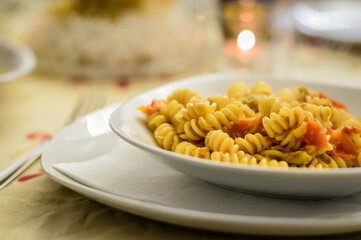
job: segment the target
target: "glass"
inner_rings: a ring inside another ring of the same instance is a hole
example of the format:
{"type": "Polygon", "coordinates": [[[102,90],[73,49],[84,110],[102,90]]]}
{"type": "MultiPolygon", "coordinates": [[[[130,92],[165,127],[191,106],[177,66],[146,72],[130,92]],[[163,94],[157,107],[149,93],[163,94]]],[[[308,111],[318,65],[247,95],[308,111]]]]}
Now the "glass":
{"type": "Polygon", "coordinates": [[[271,48],[272,42],[271,19],[271,13],[273,1],[240,0],[242,1],[223,1],[221,11],[221,15],[224,41],[222,55],[218,65],[219,69],[230,69],[244,71],[256,71],[260,72],[269,71],[271,63],[271,48]]]}

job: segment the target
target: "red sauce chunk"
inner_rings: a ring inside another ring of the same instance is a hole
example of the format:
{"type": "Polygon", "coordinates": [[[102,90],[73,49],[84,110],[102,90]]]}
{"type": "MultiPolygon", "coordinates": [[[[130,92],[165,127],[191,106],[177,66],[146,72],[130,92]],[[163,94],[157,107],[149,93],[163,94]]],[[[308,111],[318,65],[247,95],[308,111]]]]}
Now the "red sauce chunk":
{"type": "Polygon", "coordinates": [[[327,152],[331,155],[339,156],[340,157],[346,160],[356,159],[357,155],[357,148],[344,136],[354,133],[358,134],[360,132],[359,129],[354,126],[350,127],[345,127],[341,130],[337,130],[328,129],[328,133],[331,137],[329,142],[335,146],[334,150],[327,152]]]}
{"type": "Polygon", "coordinates": [[[326,134],[322,132],[322,125],[312,120],[309,120],[307,123],[307,130],[305,134],[301,137],[306,141],[307,144],[316,146],[316,150],[317,148],[318,150],[326,147],[327,145],[327,143],[326,134]]]}
{"type": "Polygon", "coordinates": [[[328,99],[333,107],[337,109],[342,109],[346,111],[348,111],[348,110],[345,105],[342,104],[336,101],[329,98],[324,94],[321,92],[319,92],[319,97],[322,98],[328,99]]]}
{"type": "Polygon", "coordinates": [[[262,126],[262,120],[263,116],[256,116],[258,117],[253,117],[247,118],[240,120],[240,122],[236,124],[234,124],[230,130],[232,132],[242,132],[246,131],[255,130],[262,126]]]}
{"type": "Polygon", "coordinates": [[[141,106],[137,109],[139,110],[143,113],[147,115],[151,115],[152,114],[158,110],[159,110],[160,106],[160,101],[155,99],[154,99],[150,105],[146,106],[141,106]]]}
{"type": "Polygon", "coordinates": [[[352,133],[356,134],[360,133],[360,131],[357,127],[353,125],[352,127],[348,126],[345,126],[342,130],[343,133],[349,135],[353,134],[352,133]]]}

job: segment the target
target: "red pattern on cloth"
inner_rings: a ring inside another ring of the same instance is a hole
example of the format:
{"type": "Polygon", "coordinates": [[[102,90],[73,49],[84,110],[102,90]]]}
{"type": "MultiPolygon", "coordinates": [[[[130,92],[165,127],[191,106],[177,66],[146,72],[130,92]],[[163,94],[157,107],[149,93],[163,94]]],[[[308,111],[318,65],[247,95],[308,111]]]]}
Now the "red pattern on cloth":
{"type": "Polygon", "coordinates": [[[35,131],[35,132],[28,133],[26,137],[29,140],[40,140],[44,141],[52,138],[52,135],[48,133],[44,132],[39,132],[35,131]]]}
{"type": "Polygon", "coordinates": [[[118,79],[116,83],[118,87],[122,89],[126,89],[130,86],[130,82],[128,78],[124,76],[119,78],[118,79]]]}
{"type": "Polygon", "coordinates": [[[30,174],[22,176],[17,180],[20,182],[25,182],[34,178],[44,175],[44,173],[42,169],[40,169],[38,173],[30,174]]]}
{"type": "Polygon", "coordinates": [[[76,76],[72,76],[71,79],[71,83],[75,85],[78,85],[87,83],[89,79],[87,76],[83,75],[74,75],[76,76]]]}

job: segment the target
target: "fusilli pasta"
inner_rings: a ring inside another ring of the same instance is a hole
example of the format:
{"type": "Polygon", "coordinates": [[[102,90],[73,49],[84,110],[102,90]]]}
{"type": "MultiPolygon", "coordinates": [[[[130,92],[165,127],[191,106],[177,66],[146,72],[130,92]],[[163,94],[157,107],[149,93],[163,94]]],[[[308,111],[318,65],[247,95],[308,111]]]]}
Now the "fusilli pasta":
{"type": "Polygon", "coordinates": [[[321,92],[315,92],[304,86],[296,88],[280,90],[277,94],[273,94],[271,86],[263,82],[258,82],[249,88],[243,82],[234,82],[229,87],[226,95],[218,95],[203,97],[199,96],[197,92],[187,89],[176,90],[164,100],[153,100],[149,106],[142,106],[138,109],[148,115],[147,123],[150,130],[154,133],[154,137],[160,147],[180,154],[222,162],[227,162],[232,164],[279,168],[281,169],[294,168],[320,169],[360,167],[361,163],[361,120],[349,113],[345,106],[327,97],[321,92]]]}

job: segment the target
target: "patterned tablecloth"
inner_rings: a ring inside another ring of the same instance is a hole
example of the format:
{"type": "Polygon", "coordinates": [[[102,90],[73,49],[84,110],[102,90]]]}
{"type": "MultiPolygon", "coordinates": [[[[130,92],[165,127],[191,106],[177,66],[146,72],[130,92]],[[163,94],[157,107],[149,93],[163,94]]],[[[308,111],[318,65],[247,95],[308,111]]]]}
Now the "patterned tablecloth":
{"type": "MultiPolygon", "coordinates": [[[[39,240],[44,239],[265,239],[263,237],[217,233],[176,226],[147,219],[108,207],[81,195],[53,181],[43,173],[39,160],[16,180],[0,192],[0,239],[19,239],[26,240],[35,239],[39,240]]],[[[61,128],[68,116],[77,97],[82,93],[93,91],[106,93],[108,105],[128,99],[140,93],[150,89],[187,76],[204,73],[218,71],[217,67],[211,66],[178,75],[170,76],[136,77],[121,77],[117,79],[91,79],[84,77],[58,77],[42,75],[34,73],[12,82],[0,86],[0,170],[4,169],[21,153],[38,142],[54,135],[57,129],[61,128]]],[[[292,54],[286,49],[277,50],[277,59],[272,61],[272,65],[264,73],[274,76],[294,78],[320,79],[320,81],[353,81],[361,85],[361,61],[359,56],[348,53],[331,50],[325,48],[316,50],[307,46],[292,48],[292,54]]],[[[361,239],[361,233],[321,237],[303,237],[291,239],[361,239]]],[[[280,239],[289,239],[289,237],[280,237],[280,239]]]]}

